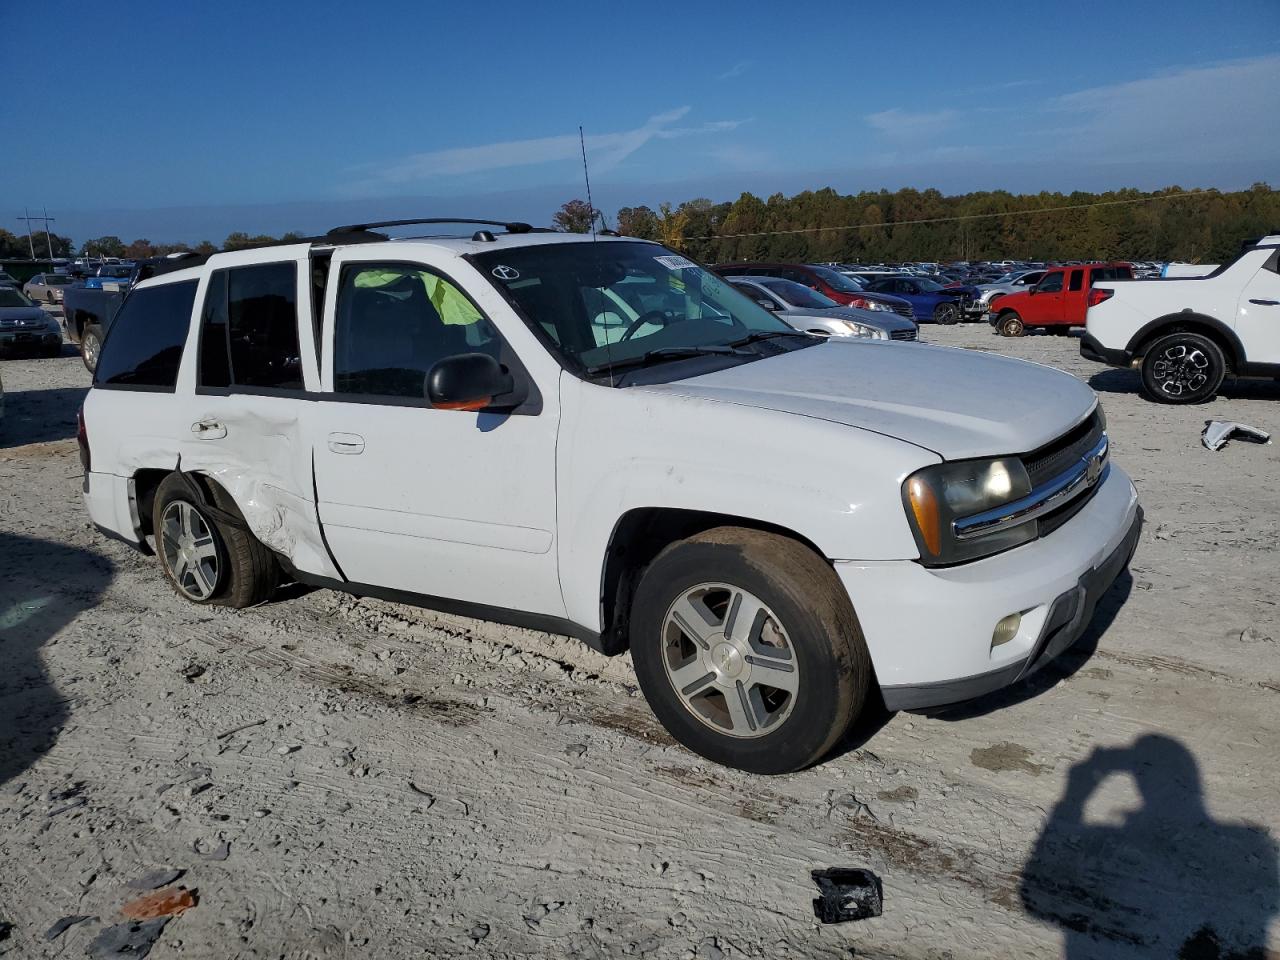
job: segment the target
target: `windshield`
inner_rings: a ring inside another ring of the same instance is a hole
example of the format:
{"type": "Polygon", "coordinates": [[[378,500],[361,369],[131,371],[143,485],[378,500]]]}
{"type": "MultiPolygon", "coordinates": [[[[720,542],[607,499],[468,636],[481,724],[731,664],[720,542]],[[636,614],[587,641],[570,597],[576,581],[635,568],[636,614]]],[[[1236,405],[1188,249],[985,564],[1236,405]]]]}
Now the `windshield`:
{"type": "Polygon", "coordinates": [[[836,291],[844,293],[857,293],[862,289],[847,276],[833,269],[819,266],[809,266],[808,269],[818,276],[829,286],[836,291]]]}
{"type": "Polygon", "coordinates": [[[538,327],[570,367],[585,371],[640,358],[653,351],[695,351],[699,348],[723,348],[752,334],[794,332],[792,328],[739,292],[725,280],[659,245],[642,242],[607,241],[542,244],[478,254],[470,259],[518,307],[529,323],[538,327]]]}
{"type": "Polygon", "coordinates": [[[923,278],[916,278],[915,281],[920,290],[927,292],[937,292],[943,289],[942,285],[931,279],[923,278]]]}
{"type": "Polygon", "coordinates": [[[794,281],[767,278],[758,280],[759,284],[774,293],[791,306],[806,308],[829,308],[839,306],[836,302],[822,294],[794,281]]]}
{"type": "Polygon", "coordinates": [[[98,275],[102,277],[119,278],[128,278],[131,272],[131,268],[124,266],[107,266],[99,269],[98,275]]]}
{"type": "Polygon", "coordinates": [[[0,307],[29,307],[34,306],[34,303],[18,290],[10,288],[0,288],[0,307]]]}
{"type": "Polygon", "coordinates": [[[71,283],[71,277],[64,275],[45,275],[44,282],[47,285],[65,285],[71,283]]]}

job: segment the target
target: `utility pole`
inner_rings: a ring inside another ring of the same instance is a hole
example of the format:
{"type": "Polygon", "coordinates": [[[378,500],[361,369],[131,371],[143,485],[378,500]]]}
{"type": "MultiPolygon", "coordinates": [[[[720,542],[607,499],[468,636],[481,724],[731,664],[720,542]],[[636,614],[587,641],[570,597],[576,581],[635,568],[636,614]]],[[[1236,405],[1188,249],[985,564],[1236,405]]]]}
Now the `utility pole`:
{"type": "Polygon", "coordinates": [[[35,257],[34,246],[32,236],[31,222],[32,218],[30,217],[28,208],[24,207],[24,217],[22,219],[26,221],[28,229],[28,235],[30,255],[31,260],[34,261],[35,257]]]}
{"type": "Polygon", "coordinates": [[[43,207],[44,218],[43,216],[49,258],[53,259],[55,254],[48,225],[53,218],[49,218],[47,214],[47,207],[43,207]]]}

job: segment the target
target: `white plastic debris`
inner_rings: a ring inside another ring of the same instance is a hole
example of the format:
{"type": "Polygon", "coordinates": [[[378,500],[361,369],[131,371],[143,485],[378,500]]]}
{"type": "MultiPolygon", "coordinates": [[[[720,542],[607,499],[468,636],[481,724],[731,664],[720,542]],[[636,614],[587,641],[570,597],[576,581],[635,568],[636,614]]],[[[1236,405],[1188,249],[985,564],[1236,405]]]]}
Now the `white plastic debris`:
{"type": "Polygon", "coordinates": [[[1262,444],[1270,444],[1270,434],[1252,426],[1232,421],[1211,420],[1206,422],[1202,435],[1202,443],[1209,450],[1216,451],[1222,448],[1229,440],[1234,438],[1262,444]]]}

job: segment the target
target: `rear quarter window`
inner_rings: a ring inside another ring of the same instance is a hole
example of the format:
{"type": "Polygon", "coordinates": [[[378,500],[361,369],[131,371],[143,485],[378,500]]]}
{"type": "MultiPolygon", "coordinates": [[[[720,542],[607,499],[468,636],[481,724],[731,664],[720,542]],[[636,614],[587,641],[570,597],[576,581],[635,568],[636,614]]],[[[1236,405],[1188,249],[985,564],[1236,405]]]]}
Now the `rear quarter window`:
{"type": "Polygon", "coordinates": [[[196,281],[191,280],[134,290],[125,300],[111,325],[104,343],[94,377],[95,386],[172,392],[175,388],[184,344],[188,333],[197,285],[196,281]]]}

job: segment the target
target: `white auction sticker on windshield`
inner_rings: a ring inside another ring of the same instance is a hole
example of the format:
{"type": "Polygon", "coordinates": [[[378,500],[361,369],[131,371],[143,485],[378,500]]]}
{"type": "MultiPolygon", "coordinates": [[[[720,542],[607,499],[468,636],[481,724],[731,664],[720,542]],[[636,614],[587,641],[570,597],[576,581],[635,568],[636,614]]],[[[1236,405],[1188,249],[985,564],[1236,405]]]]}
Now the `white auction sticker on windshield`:
{"type": "Polygon", "coordinates": [[[694,268],[697,266],[693,262],[681,256],[675,255],[668,255],[653,258],[658,262],[662,264],[671,270],[677,270],[694,268]]]}

